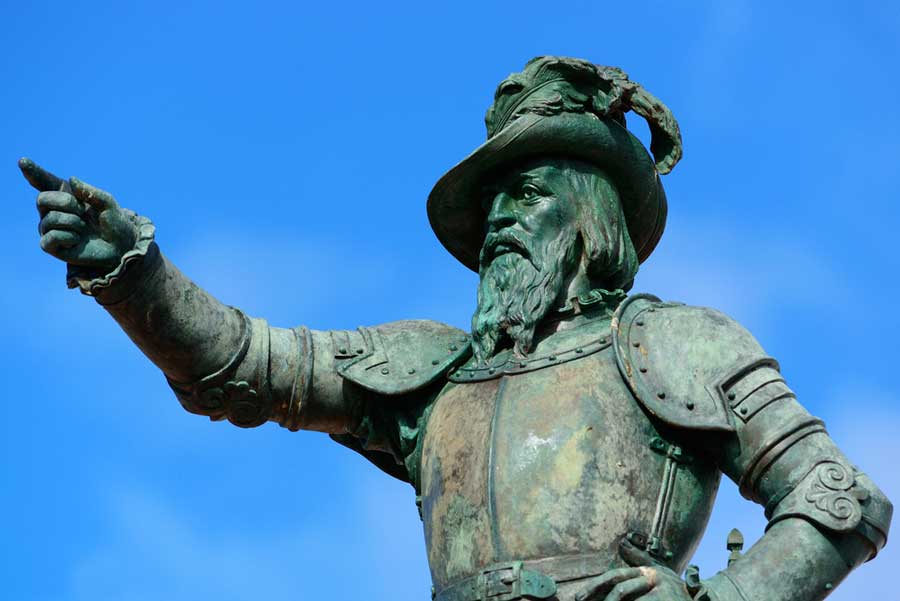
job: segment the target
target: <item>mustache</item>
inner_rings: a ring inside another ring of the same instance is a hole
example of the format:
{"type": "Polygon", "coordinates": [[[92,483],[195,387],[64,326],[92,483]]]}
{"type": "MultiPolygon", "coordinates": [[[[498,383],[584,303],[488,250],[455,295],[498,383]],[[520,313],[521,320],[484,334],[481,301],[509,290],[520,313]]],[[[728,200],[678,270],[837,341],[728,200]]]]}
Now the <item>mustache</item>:
{"type": "Polygon", "coordinates": [[[529,243],[519,234],[513,230],[505,229],[494,232],[489,232],[485,238],[480,255],[481,262],[484,266],[489,263],[496,257],[509,252],[514,252],[521,255],[525,258],[530,260],[532,253],[529,243]]]}

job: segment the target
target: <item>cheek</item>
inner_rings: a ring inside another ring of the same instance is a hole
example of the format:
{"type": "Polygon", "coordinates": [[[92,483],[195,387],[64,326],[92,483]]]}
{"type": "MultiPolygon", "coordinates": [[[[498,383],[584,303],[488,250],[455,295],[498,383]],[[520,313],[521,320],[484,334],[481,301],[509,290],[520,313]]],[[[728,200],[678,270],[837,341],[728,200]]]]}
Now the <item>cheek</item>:
{"type": "Polygon", "coordinates": [[[571,223],[576,217],[570,206],[554,199],[548,202],[538,205],[531,211],[522,216],[523,225],[529,230],[544,236],[552,237],[571,223]]]}

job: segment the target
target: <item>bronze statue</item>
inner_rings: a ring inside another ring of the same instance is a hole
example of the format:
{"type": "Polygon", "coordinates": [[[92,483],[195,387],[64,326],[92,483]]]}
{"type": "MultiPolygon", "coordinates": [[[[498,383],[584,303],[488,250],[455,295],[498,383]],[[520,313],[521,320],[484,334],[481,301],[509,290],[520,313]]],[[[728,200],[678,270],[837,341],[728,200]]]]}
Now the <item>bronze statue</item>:
{"type": "Polygon", "coordinates": [[[665,106],[619,70],[569,58],[538,57],[500,84],[486,118],[488,140],[438,181],[428,200],[428,216],[438,238],[458,260],[481,275],[471,334],[432,321],[403,321],[345,331],[276,328],[223,304],[192,283],[157,249],[152,222],[120,207],[110,194],[73,178],[63,181],[24,158],[19,167],[39,193],[41,248],[68,264],[68,284],[97,299],[163,373],[186,410],[247,428],[273,421],[287,428],[324,431],[385,471],[414,485],[437,601],[514,601],[522,598],[567,601],[811,601],[825,598],[852,569],[876,555],[885,543],[893,507],[873,482],[839,451],[820,422],[801,407],[771,358],[745,329],[718,311],[668,302],[646,294],[628,296],[640,263],[650,256],[666,225],[666,198],[660,180],[681,158],[681,139],[676,120],[665,106]],[[764,506],[769,523],[765,535],[743,556],[740,533],[729,536],[729,568],[704,581],[688,562],[701,537],[723,472],[739,483],[742,495],[764,506]],[[625,124],[629,110],[649,121],[653,159],[625,124]]]}

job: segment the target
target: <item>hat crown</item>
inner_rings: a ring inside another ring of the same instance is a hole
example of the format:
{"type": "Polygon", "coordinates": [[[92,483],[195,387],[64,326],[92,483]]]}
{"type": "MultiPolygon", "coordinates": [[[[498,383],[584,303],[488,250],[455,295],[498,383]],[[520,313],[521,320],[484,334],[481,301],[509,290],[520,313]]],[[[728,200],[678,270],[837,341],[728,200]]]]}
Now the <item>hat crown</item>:
{"type": "Polygon", "coordinates": [[[494,100],[485,117],[488,138],[495,136],[521,116],[528,114],[551,116],[563,113],[582,113],[614,121],[625,127],[625,112],[632,110],[647,120],[651,131],[651,148],[659,173],[668,173],[680,159],[682,151],[680,130],[670,110],[637,83],[630,80],[625,72],[615,67],[595,65],[582,59],[552,56],[540,56],[529,61],[521,72],[512,74],[499,84],[495,93],[494,100]]]}

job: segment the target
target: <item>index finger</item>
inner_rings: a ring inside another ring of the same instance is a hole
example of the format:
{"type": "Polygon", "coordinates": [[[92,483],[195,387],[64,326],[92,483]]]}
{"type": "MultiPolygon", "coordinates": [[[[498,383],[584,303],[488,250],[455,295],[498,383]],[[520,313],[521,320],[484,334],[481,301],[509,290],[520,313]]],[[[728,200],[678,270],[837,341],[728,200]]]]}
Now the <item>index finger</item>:
{"type": "Polygon", "coordinates": [[[28,158],[21,158],[18,162],[18,166],[26,179],[32,187],[41,192],[52,191],[69,191],[67,182],[44,169],[28,158]]]}

